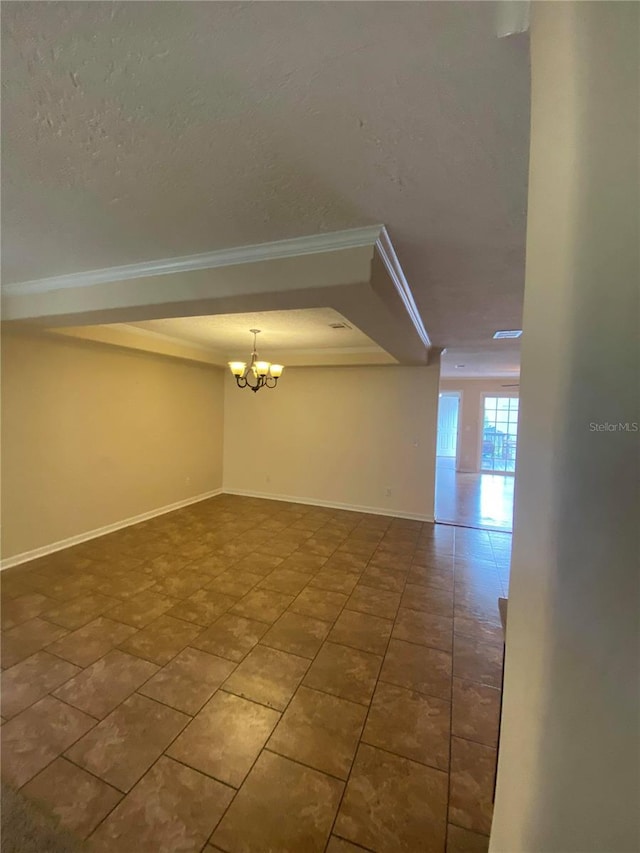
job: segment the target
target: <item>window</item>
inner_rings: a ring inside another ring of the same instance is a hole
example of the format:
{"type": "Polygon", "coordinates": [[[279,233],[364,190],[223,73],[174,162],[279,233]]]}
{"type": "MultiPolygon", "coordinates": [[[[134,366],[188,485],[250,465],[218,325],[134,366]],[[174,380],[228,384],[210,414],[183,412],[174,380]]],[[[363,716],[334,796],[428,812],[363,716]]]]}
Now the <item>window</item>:
{"type": "Polygon", "coordinates": [[[481,470],[486,471],[515,473],[519,398],[515,397],[501,397],[485,396],[484,401],[482,453],[481,458],[481,470]]]}

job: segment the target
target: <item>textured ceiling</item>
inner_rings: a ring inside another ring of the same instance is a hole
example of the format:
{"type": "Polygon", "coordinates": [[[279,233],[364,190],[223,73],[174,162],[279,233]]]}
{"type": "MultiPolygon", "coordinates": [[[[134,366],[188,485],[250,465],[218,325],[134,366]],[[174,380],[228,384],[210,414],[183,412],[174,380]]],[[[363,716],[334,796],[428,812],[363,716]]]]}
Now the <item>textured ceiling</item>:
{"type": "Polygon", "coordinates": [[[14,2],[3,4],[3,281],[12,282],[382,222],[386,224],[434,345],[469,347],[487,341],[494,329],[520,327],[523,284],[529,109],[528,37],[495,38],[495,4],[471,2],[205,3],[14,2]]]}
{"type": "Polygon", "coordinates": [[[181,341],[217,349],[237,358],[243,357],[250,353],[253,337],[248,331],[252,328],[261,329],[257,342],[258,349],[267,359],[269,348],[282,353],[293,350],[341,348],[353,348],[380,349],[372,340],[345,320],[339,313],[329,308],[262,312],[250,314],[235,314],[155,320],[129,324],[138,328],[172,337],[181,341]],[[332,329],[330,323],[346,323],[350,328],[332,329]]]}

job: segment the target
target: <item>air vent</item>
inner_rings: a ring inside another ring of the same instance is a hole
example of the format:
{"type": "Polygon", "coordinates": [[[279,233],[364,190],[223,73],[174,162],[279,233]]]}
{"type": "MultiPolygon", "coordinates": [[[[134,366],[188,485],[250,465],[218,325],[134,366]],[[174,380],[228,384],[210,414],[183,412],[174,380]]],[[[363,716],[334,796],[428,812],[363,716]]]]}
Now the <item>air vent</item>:
{"type": "Polygon", "coordinates": [[[522,334],[522,330],[505,330],[501,331],[496,331],[493,336],[493,339],[512,339],[519,338],[522,334]]]}
{"type": "Polygon", "coordinates": [[[345,322],[334,322],[336,323],[331,323],[330,322],[329,327],[333,329],[351,329],[352,327],[348,324],[345,322]]]}

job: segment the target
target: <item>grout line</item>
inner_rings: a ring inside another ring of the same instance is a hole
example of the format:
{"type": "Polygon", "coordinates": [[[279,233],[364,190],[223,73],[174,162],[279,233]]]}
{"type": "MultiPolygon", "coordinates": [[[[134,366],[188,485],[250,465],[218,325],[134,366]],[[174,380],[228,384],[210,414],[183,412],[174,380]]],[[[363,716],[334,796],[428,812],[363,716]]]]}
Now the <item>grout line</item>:
{"type": "Polygon", "coordinates": [[[273,747],[268,746],[268,740],[266,745],[262,748],[261,753],[268,752],[279,757],[312,771],[326,776],[337,781],[343,786],[346,784],[345,779],[326,770],[319,768],[279,751],[273,747]]]}
{"type": "Polygon", "coordinates": [[[451,629],[451,659],[452,663],[451,668],[451,683],[449,713],[449,768],[447,778],[447,796],[445,820],[445,829],[444,848],[447,849],[449,838],[449,818],[451,798],[452,759],[453,731],[453,682],[455,638],[455,585],[456,577],[455,554],[455,545],[456,531],[454,528],[454,550],[453,573],[453,615],[451,629]]]}
{"type": "MultiPolygon", "coordinates": [[[[335,823],[339,814],[342,803],[360,745],[366,743],[363,739],[363,735],[371,709],[377,688],[379,683],[388,683],[380,677],[386,656],[392,639],[397,639],[393,635],[401,606],[402,595],[406,589],[408,582],[408,575],[413,571],[429,567],[413,563],[415,556],[418,551],[424,551],[425,547],[429,550],[429,541],[425,541],[423,537],[425,532],[431,529],[435,530],[437,526],[424,523],[420,523],[417,527],[408,525],[406,537],[401,534],[396,538],[397,544],[403,549],[402,556],[402,562],[409,561],[409,567],[398,574],[404,575],[404,581],[402,587],[402,591],[392,590],[388,590],[381,587],[372,587],[361,581],[362,574],[370,567],[377,564],[372,562],[381,544],[388,535],[390,530],[393,529],[393,521],[391,517],[384,528],[377,525],[372,525],[370,529],[380,534],[376,539],[375,547],[367,557],[355,551],[340,551],[341,547],[354,533],[357,529],[363,525],[366,515],[359,514],[360,516],[355,524],[342,528],[335,540],[337,543],[333,551],[328,554],[319,554],[314,555],[323,558],[324,562],[319,566],[313,567],[311,572],[306,570],[300,573],[308,576],[308,581],[299,593],[293,597],[292,601],[278,618],[269,623],[264,623],[269,625],[269,631],[287,612],[296,613],[289,609],[298,596],[307,589],[317,590],[320,592],[337,593],[337,590],[326,590],[321,587],[311,587],[309,586],[332,558],[337,554],[344,553],[345,555],[352,554],[357,559],[361,559],[365,560],[364,565],[358,567],[358,571],[353,571],[354,566],[349,566],[349,570],[346,574],[352,574],[357,576],[354,589],[359,586],[363,586],[377,593],[389,593],[400,592],[400,599],[396,608],[393,620],[388,619],[388,617],[382,617],[378,614],[369,613],[365,611],[354,611],[361,613],[365,616],[370,617],[387,619],[392,622],[392,627],[385,648],[385,654],[381,656],[367,649],[362,649],[343,642],[336,644],[365,654],[372,654],[381,657],[381,662],[370,699],[366,704],[367,712],[358,740],[347,779],[343,780],[330,773],[320,770],[288,756],[281,756],[284,758],[300,765],[322,773],[343,783],[343,794],[335,814],[332,828],[327,841],[327,845],[330,840],[331,834],[335,828],[335,823]],[[408,539],[413,540],[413,548],[410,559],[404,551],[408,539]]],[[[293,528],[299,519],[312,512],[312,508],[305,507],[300,513],[301,508],[296,505],[296,510],[290,514],[293,520],[288,522],[285,526],[277,530],[265,530],[265,536],[272,537],[276,537],[280,535],[288,529],[307,531],[308,535],[300,539],[297,543],[295,548],[290,554],[285,557],[281,557],[280,562],[273,567],[249,590],[242,595],[239,600],[243,598],[251,592],[258,588],[265,589],[276,592],[279,594],[287,595],[279,590],[272,590],[268,587],[259,586],[269,577],[272,572],[277,570],[285,560],[295,558],[295,554],[299,551],[303,554],[315,554],[315,552],[309,552],[304,549],[304,544],[310,539],[316,538],[324,528],[333,526],[331,521],[341,517],[339,513],[325,514],[321,525],[312,530],[309,528],[293,528]]],[[[228,556],[219,554],[219,549],[225,546],[225,544],[240,540],[244,533],[250,528],[243,523],[230,532],[228,538],[219,541],[219,544],[214,544],[215,539],[207,539],[208,554],[198,556],[188,560],[177,571],[178,574],[184,571],[194,571],[196,567],[189,568],[199,561],[205,560],[209,557],[221,558],[229,560],[229,565],[216,574],[210,575],[207,583],[198,589],[205,588],[219,576],[237,567],[239,563],[246,559],[250,558],[251,554],[260,554],[260,545],[256,545],[253,549],[241,556],[233,555],[228,556]]],[[[325,619],[320,620],[331,626],[327,635],[320,644],[316,653],[311,659],[283,649],[278,649],[286,654],[292,654],[305,660],[308,662],[308,667],[300,682],[292,693],[282,712],[269,706],[248,697],[242,697],[245,701],[249,701],[267,708],[280,714],[279,722],[274,727],[271,734],[275,731],[276,727],[280,724],[291,703],[301,688],[316,690],[326,695],[346,701],[354,702],[351,700],[346,700],[342,697],[314,687],[310,688],[303,684],[304,679],[310,670],[318,656],[327,643],[335,644],[330,638],[330,634],[341,615],[345,611],[350,612],[354,612],[353,608],[348,606],[349,600],[353,594],[353,590],[349,593],[340,592],[338,593],[347,597],[332,621],[325,619]]],[[[228,694],[230,691],[224,689],[224,684],[217,688],[194,715],[187,715],[185,712],[157,699],[152,699],[165,707],[167,707],[188,717],[187,721],[175,738],[165,748],[158,757],[144,773],[140,777],[131,789],[132,790],[139,782],[153,767],[161,757],[165,756],[167,751],[178,737],[180,737],[185,730],[198,715],[206,703],[220,690],[228,694]]],[[[203,504],[198,505],[196,510],[192,507],[177,510],[175,514],[176,518],[175,525],[179,522],[176,520],[189,515],[188,514],[191,510],[197,521],[197,526],[199,531],[203,531],[209,529],[212,522],[212,518],[206,518],[203,511],[209,502],[203,502],[203,504]]],[[[452,567],[454,576],[454,590],[449,590],[427,583],[418,585],[431,589],[438,590],[452,594],[455,602],[456,590],[455,592],[456,550],[456,543],[457,531],[454,526],[454,534],[451,554],[440,554],[439,556],[437,551],[432,558],[435,561],[445,560],[454,563],[452,567]]],[[[184,647],[177,652],[170,660],[163,664],[158,665],[155,661],[151,661],[160,668],[152,675],[143,682],[133,691],[124,698],[107,716],[116,710],[133,695],[145,695],[138,692],[142,688],[177,657],[186,648],[194,648],[191,643],[196,642],[199,637],[195,637],[184,647]]],[[[189,536],[184,536],[181,540],[176,541],[167,540],[167,551],[162,554],[156,554],[146,560],[143,554],[139,560],[136,557],[136,565],[132,567],[130,565],[128,570],[133,571],[143,571],[143,567],[153,560],[165,554],[169,555],[172,548],[182,548],[189,540],[189,536]]],[[[220,614],[207,626],[202,626],[190,620],[182,619],[179,617],[173,617],[200,630],[199,636],[208,630],[222,617],[229,614],[232,607],[236,606],[237,602],[234,602],[229,609],[220,614]]],[[[56,600],[51,609],[58,607],[63,607],[68,604],[77,599],[94,594],[90,589],[76,594],[72,594],[71,598],[67,599],[56,600]]],[[[241,783],[239,790],[251,773],[256,762],[262,754],[265,751],[280,755],[276,750],[268,747],[269,739],[259,751],[254,762],[241,783]]],[[[81,672],[85,671],[118,647],[119,646],[113,646],[100,658],[85,667],[80,667],[81,672]]],[[[266,522],[270,518],[286,515],[284,511],[276,510],[274,507],[272,512],[267,514],[264,520],[266,522]]],[[[471,563],[473,559],[469,545],[465,543],[463,559],[471,563]]],[[[388,551],[386,547],[382,553],[391,555],[394,553],[393,546],[394,537],[392,535],[387,543],[388,551]]],[[[80,675],[80,671],[65,681],[55,687],[54,690],[44,695],[53,695],[54,691],[59,689],[74,678],[80,675]]],[[[128,597],[124,599],[120,599],[110,607],[114,609],[121,604],[125,604],[131,599],[136,597],[137,593],[128,597]]],[[[196,768],[192,768],[193,770],[211,778],[235,791],[228,783],[223,782],[196,768]]],[[[150,626],[132,626],[127,623],[120,623],[136,629],[132,637],[134,637],[142,630],[144,630],[150,626]]],[[[143,523],[145,534],[153,530],[153,524],[155,520],[143,523]]],[[[73,661],[69,661],[43,647],[31,653],[34,654],[39,651],[46,651],[69,663],[73,663],[73,661]]],[[[91,619],[85,624],[90,624],[94,619],[102,617],[109,618],[108,609],[103,613],[98,614],[91,619]]],[[[252,649],[244,657],[242,661],[229,661],[234,664],[234,673],[242,663],[246,659],[247,655],[251,653],[252,649]]],[[[468,638],[487,646],[494,645],[490,641],[482,640],[472,637],[468,638]]],[[[196,594],[197,590],[183,598],[178,596],[176,604],[190,599],[191,595],[196,594]]],[[[233,508],[236,502],[221,504],[224,507],[229,505],[230,509],[222,511],[233,514],[233,508]]],[[[469,738],[459,738],[462,740],[467,740],[473,743],[477,743],[490,749],[496,749],[486,744],[482,744],[469,738]]],[[[391,566],[380,566],[379,568],[382,573],[389,571],[393,572],[393,567],[391,566]]],[[[489,539],[490,546],[493,557],[494,566],[497,566],[492,540],[489,539]]],[[[267,642],[263,642],[262,636],[259,641],[255,644],[253,648],[262,645],[270,648],[267,642]]],[[[105,562],[105,566],[109,561],[118,559],[117,555],[107,555],[105,562]]],[[[431,646],[425,646],[419,643],[414,643],[406,640],[402,642],[407,642],[417,647],[435,648],[431,646]]],[[[122,651],[144,660],[149,660],[137,653],[122,651]]],[[[63,752],[52,760],[61,757],[75,765],[63,752]]],[[[166,525],[173,514],[162,517],[161,521],[166,525]]],[[[455,623],[452,617],[452,637],[459,635],[455,630],[455,623]]],[[[345,573],[344,569],[339,566],[331,567],[333,571],[345,573]]],[[[226,660],[225,656],[217,651],[213,653],[208,651],[209,654],[214,654],[218,657],[226,660]]],[[[397,754],[383,747],[374,747],[393,755],[397,754]]],[[[204,846],[211,841],[219,822],[212,832],[204,846]]],[[[86,714],[82,709],[78,709],[63,700],[55,697],[59,701],[69,705],[76,710],[79,710],[86,714]]],[[[65,753],[70,748],[87,733],[86,731],[83,735],[66,748],[65,753]]],[[[220,822],[223,819],[224,815],[235,799],[235,792],[234,797],[220,819],[220,822]]],[[[418,610],[414,612],[422,612],[436,616],[440,614],[418,610]]],[[[70,633],[80,629],[66,629],[65,626],[57,626],[64,628],[70,633]]],[[[451,752],[451,742],[453,735],[450,730],[449,747],[451,752]]],[[[463,679],[472,683],[483,684],[483,682],[474,682],[473,679],[463,679]]],[[[101,565],[99,561],[94,558],[87,558],[99,565],[101,565]]],[[[471,615],[465,618],[478,620],[479,617],[471,615]]],[[[111,784],[97,776],[95,776],[104,784],[111,784]]],[[[126,542],[120,546],[125,552],[127,547],[126,542]]],[[[80,768],[91,775],[96,775],[85,768],[80,768]]],[[[93,829],[92,834],[102,822],[101,820],[93,829]]],[[[46,616],[46,611],[39,615],[41,619],[46,616]]],[[[402,525],[398,525],[395,529],[402,531],[402,525]]],[[[508,569],[500,569],[503,573],[508,573],[508,569]]],[[[158,583],[158,579],[154,577],[154,586],[158,583]]],[[[499,689],[492,685],[483,685],[495,689],[499,689]]],[[[438,650],[446,654],[451,654],[445,650],[438,650]]],[[[365,537],[363,537],[362,542],[370,541],[365,537]]],[[[134,528],[129,528],[126,533],[130,533],[134,528]]],[[[359,845],[355,845],[364,850],[368,849],[359,845]]],[[[419,691],[416,691],[422,695],[428,696],[432,694],[423,694],[419,691]]],[[[452,709],[452,695],[449,702],[452,709]]],[[[448,804],[447,802],[447,825],[448,823],[448,804]]],[[[296,571],[295,567],[292,567],[289,571],[296,571]]],[[[215,506],[221,506],[219,500],[215,506]]],[[[361,706],[365,703],[353,703],[361,706]]],[[[98,726],[102,720],[96,720],[98,726]]],[[[44,696],[34,701],[39,702],[44,696]]],[[[41,768],[38,772],[39,773],[46,768],[41,768]]],[[[436,570],[441,568],[439,566],[435,566],[436,570]]],[[[450,773],[449,775],[449,790],[450,788],[450,773]]],[[[204,572],[199,573],[203,575],[208,574],[204,572]]],[[[406,758],[406,756],[397,756],[401,758],[406,758]]],[[[440,768],[433,768],[442,772],[440,768]]],[[[124,796],[127,796],[129,792],[125,792],[124,796]]],[[[312,618],[318,619],[315,614],[312,618]]],[[[102,572],[97,576],[102,577],[102,572]]],[[[148,624],[153,624],[155,619],[148,624]]],[[[356,542],[360,540],[356,536],[356,542]]],[[[152,697],[144,697],[148,700],[152,697]]],[[[176,759],[170,759],[182,763],[176,759]]],[[[425,766],[432,767],[432,765],[423,765],[425,766]]],[[[160,520],[155,524],[158,526],[160,520]]],[[[221,527],[226,523],[223,521],[221,527]]],[[[409,607],[410,611],[415,609],[409,607]]],[[[166,614],[166,612],[155,618],[166,614]]],[[[453,673],[452,675],[452,686],[453,684],[453,673]]],[[[450,726],[452,720],[450,715],[450,726]]],[[[243,617],[246,618],[256,618],[254,617],[243,617]]],[[[214,518],[212,523],[216,523],[214,518]]],[[[216,522],[219,526],[221,522],[216,522]]],[[[464,565],[459,568],[464,569],[464,565]]],[[[501,579],[501,584],[505,583],[501,579]]],[[[34,774],[33,778],[39,774],[34,774]]],[[[121,798],[118,802],[123,802],[121,798]]],[[[142,544],[138,547],[143,548],[142,544]]],[[[440,699],[442,697],[433,697],[440,699]]],[[[140,591],[142,594],[145,590],[140,591]]],[[[303,616],[306,614],[298,614],[303,616]]],[[[140,553],[139,550],[135,553],[140,553]]],[[[130,537],[126,539],[129,541],[130,537]]],[[[94,727],[88,731],[93,730],[94,727]]],[[[184,766],[190,766],[185,764],[184,766]]]]}
{"type": "MultiPolygon", "coordinates": [[[[359,735],[356,747],[340,801],[336,810],[332,824],[325,847],[325,853],[330,842],[331,836],[334,832],[336,823],[340,814],[345,795],[347,791],[353,769],[357,760],[358,754],[363,743],[362,738],[366,728],[373,703],[380,679],[380,675],[384,665],[397,619],[402,599],[407,582],[405,576],[405,581],[398,602],[393,623],[374,685],[371,694],[366,715],[359,735]]],[[[415,545],[413,555],[417,549],[417,544],[415,545]]]]}

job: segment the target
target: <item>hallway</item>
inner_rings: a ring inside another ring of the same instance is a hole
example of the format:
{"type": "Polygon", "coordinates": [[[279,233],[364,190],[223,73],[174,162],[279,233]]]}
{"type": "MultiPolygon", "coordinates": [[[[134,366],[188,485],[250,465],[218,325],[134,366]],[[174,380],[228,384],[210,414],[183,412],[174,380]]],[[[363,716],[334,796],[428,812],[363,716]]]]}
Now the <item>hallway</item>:
{"type": "Polygon", "coordinates": [[[467,527],[482,528],[507,532],[512,532],[514,489],[515,477],[511,475],[455,472],[455,458],[438,456],[436,466],[436,498],[435,517],[437,522],[455,524],[467,527]]]}

